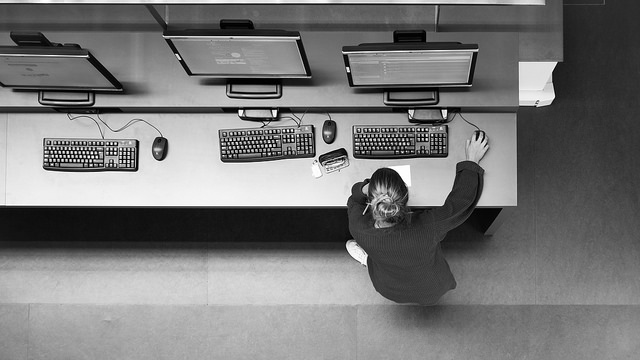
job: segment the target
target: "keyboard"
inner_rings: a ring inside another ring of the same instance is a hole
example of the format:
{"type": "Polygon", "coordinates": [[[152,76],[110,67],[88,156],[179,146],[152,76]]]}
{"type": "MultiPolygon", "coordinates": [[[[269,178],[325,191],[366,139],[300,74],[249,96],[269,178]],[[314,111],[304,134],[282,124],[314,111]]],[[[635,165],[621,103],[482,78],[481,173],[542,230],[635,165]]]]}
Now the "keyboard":
{"type": "Polygon", "coordinates": [[[44,170],[83,172],[100,171],[137,171],[138,167],[138,140],[132,139],[97,139],[75,138],[43,138],[43,166],[44,170]]]}
{"type": "Polygon", "coordinates": [[[248,162],[315,157],[315,141],[313,125],[304,125],[282,126],[269,128],[265,127],[259,128],[219,129],[220,158],[222,162],[248,162]]]}
{"type": "Polygon", "coordinates": [[[353,125],[353,158],[374,159],[389,159],[435,157],[448,157],[448,125],[424,126],[386,125],[353,125]]]}

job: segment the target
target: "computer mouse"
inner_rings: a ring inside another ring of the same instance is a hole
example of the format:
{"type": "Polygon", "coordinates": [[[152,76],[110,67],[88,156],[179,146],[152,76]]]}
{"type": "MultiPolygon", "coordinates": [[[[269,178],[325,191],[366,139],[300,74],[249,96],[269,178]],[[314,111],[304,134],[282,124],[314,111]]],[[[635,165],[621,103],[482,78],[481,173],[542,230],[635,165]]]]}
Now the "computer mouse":
{"type": "Polygon", "coordinates": [[[152,147],[152,154],[155,159],[159,161],[163,160],[166,156],[168,151],[168,141],[166,138],[159,136],[154,139],[152,147]]]}
{"type": "Polygon", "coordinates": [[[328,119],[323,123],[322,132],[322,136],[325,143],[330,144],[334,142],[337,132],[337,126],[336,122],[330,119],[328,119]]]}
{"type": "Polygon", "coordinates": [[[484,131],[480,130],[476,130],[475,133],[475,139],[478,140],[483,140],[485,138],[486,134],[484,131]]]}

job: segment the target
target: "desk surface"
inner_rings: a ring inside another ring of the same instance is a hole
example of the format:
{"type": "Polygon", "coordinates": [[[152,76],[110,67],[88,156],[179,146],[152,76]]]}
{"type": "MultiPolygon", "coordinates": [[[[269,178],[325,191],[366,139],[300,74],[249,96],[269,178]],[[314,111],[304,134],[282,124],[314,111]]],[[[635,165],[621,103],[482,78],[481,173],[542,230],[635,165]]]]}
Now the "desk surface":
{"type": "MultiPolygon", "coordinates": [[[[75,173],[46,171],[42,169],[42,138],[47,137],[100,137],[95,123],[87,118],[70,122],[65,114],[2,114],[1,120],[6,119],[6,135],[1,134],[4,128],[0,120],[0,155],[6,150],[6,179],[0,179],[0,188],[6,180],[6,205],[13,206],[208,206],[223,207],[246,206],[275,207],[325,207],[344,206],[352,184],[370,176],[375,169],[383,166],[410,165],[412,182],[410,206],[437,206],[443,203],[454,179],[456,163],[464,159],[464,141],[475,129],[458,117],[449,124],[450,153],[447,158],[392,160],[374,160],[350,159],[350,166],[338,173],[326,174],[318,180],[311,175],[312,158],[252,163],[222,163],[219,158],[217,130],[221,128],[253,127],[258,124],[242,121],[234,114],[135,114],[158,127],[168,139],[170,148],[167,158],[159,163],[151,156],[151,143],[158,133],[141,122],[118,134],[106,132],[107,138],[136,138],[140,140],[140,169],[134,173],[118,172],[75,173]]],[[[486,130],[491,140],[491,148],[481,164],[485,169],[485,187],[479,207],[498,207],[517,206],[516,113],[466,113],[464,117],[486,130]]],[[[343,146],[351,154],[351,124],[407,124],[406,115],[398,113],[330,113],[338,125],[338,135],[334,144],[326,145],[319,136],[322,123],[328,117],[322,113],[307,113],[303,119],[305,124],[313,124],[316,129],[317,156],[343,146]]],[[[132,114],[106,114],[101,117],[114,128],[122,125],[132,118],[132,114]]],[[[294,124],[289,120],[282,120],[272,126],[294,124]]]]}
{"type": "MultiPolygon", "coordinates": [[[[309,31],[301,33],[313,75],[312,79],[284,80],[283,93],[281,99],[261,100],[228,99],[224,81],[189,77],[171,52],[160,32],[110,32],[100,31],[78,32],[51,32],[46,33],[49,40],[70,43],[77,43],[91,51],[96,57],[124,86],[125,94],[96,94],[96,107],[122,108],[126,111],[161,112],[215,111],[221,108],[254,107],[270,107],[352,109],[385,109],[380,90],[367,90],[349,88],[341,52],[342,46],[363,43],[392,41],[392,33],[387,31],[309,31]]],[[[516,110],[519,102],[518,79],[518,33],[429,33],[429,41],[456,41],[479,44],[479,54],[472,88],[459,89],[441,89],[439,107],[461,107],[465,109],[483,108],[491,111],[516,110]]],[[[51,111],[37,103],[37,92],[16,92],[3,87],[0,91],[0,111],[51,111]]]]}

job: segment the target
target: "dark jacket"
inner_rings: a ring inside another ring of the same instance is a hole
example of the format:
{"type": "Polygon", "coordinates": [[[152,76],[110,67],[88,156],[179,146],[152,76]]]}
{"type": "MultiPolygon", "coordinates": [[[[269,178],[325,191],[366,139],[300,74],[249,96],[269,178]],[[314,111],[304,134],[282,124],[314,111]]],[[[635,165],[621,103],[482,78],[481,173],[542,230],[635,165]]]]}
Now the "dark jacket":
{"type": "Polygon", "coordinates": [[[452,190],[442,206],[431,209],[413,211],[401,222],[392,227],[379,229],[374,227],[374,222],[370,210],[363,216],[368,196],[362,193],[362,187],[368,183],[368,179],[353,185],[352,194],[347,201],[350,232],[354,239],[368,254],[368,271],[374,287],[382,296],[399,303],[416,303],[426,305],[434,304],[448,291],[456,287],[456,282],[442,253],[440,243],[449,231],[462,224],[472,213],[482,192],[484,170],[476,162],[464,161],[456,165],[456,175],[452,190]]]}

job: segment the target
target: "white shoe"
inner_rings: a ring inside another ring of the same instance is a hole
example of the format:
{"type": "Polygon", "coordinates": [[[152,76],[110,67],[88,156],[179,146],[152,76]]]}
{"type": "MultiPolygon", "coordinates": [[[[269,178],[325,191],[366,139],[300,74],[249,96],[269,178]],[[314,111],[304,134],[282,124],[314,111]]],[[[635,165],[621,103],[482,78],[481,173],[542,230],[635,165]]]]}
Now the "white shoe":
{"type": "Polygon", "coordinates": [[[355,240],[348,240],[346,243],[346,248],[350,256],[360,263],[364,266],[366,267],[367,265],[368,254],[359,246],[355,240]]]}

